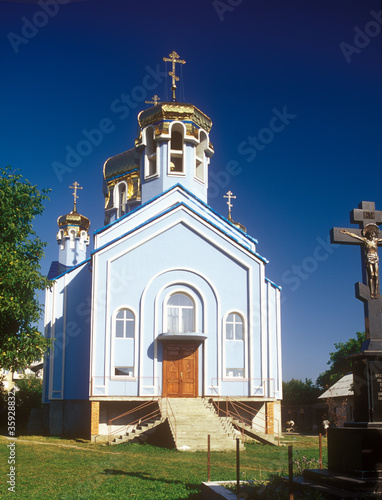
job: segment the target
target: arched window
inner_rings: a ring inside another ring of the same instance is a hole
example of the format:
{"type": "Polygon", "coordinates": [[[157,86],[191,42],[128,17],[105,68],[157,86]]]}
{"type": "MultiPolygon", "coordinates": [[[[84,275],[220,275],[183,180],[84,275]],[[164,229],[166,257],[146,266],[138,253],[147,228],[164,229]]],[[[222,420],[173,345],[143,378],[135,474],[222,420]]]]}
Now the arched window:
{"type": "Polygon", "coordinates": [[[114,334],[114,374],[118,376],[125,376],[132,377],[134,376],[135,354],[135,314],[129,309],[125,308],[119,310],[115,317],[114,334]]]}
{"type": "Polygon", "coordinates": [[[156,149],[156,143],[154,137],[154,128],[150,127],[146,129],[146,150],[145,173],[146,178],[154,176],[157,174],[156,149]]]}
{"type": "Polygon", "coordinates": [[[200,134],[200,140],[199,144],[196,148],[196,157],[195,174],[196,178],[203,182],[205,181],[205,151],[208,145],[207,142],[207,135],[202,131],[200,134]]]}
{"type": "Polygon", "coordinates": [[[119,218],[120,217],[126,213],[126,204],[127,200],[126,183],[121,181],[118,185],[118,197],[116,201],[118,203],[117,210],[118,208],[118,213],[117,217],[119,218]]]}
{"type": "Polygon", "coordinates": [[[226,340],[244,340],[243,333],[243,319],[238,313],[232,313],[227,316],[226,323],[226,340]]]}
{"type": "Polygon", "coordinates": [[[245,348],[244,344],[245,338],[243,317],[239,314],[234,312],[227,315],[225,322],[225,373],[226,377],[233,378],[239,377],[240,378],[244,377],[245,359],[245,348]]]}
{"type": "Polygon", "coordinates": [[[186,333],[195,331],[195,305],[193,300],[187,295],[183,293],[176,293],[171,295],[167,303],[167,331],[173,333],[186,333]]]}
{"type": "Polygon", "coordinates": [[[171,129],[170,154],[170,172],[175,174],[184,172],[183,161],[183,126],[179,123],[175,123],[171,129]]]}

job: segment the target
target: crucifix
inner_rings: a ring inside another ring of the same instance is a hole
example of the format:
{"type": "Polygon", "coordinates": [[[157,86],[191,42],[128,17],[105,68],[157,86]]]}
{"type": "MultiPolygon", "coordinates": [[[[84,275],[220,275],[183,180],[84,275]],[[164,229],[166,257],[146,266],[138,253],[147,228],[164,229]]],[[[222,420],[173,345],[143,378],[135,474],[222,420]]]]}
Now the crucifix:
{"type": "Polygon", "coordinates": [[[227,204],[229,209],[228,220],[232,221],[231,213],[231,209],[233,206],[231,202],[231,199],[236,199],[236,198],[231,191],[228,191],[223,197],[228,199],[227,204]]]}
{"type": "Polygon", "coordinates": [[[169,74],[172,78],[172,101],[176,103],[176,99],[175,92],[177,87],[176,86],[176,81],[179,81],[179,77],[175,74],[176,63],[184,64],[187,62],[184,60],[178,58],[180,57],[174,50],[170,55],[169,53],[169,58],[164,57],[162,61],[168,62],[172,62],[172,71],[169,72],[169,74]]]}
{"type": "Polygon", "coordinates": [[[382,211],[375,211],[375,202],[367,202],[363,201],[359,205],[358,209],[353,209],[350,214],[351,223],[359,223],[359,229],[332,228],[331,233],[331,243],[335,243],[353,245],[360,245],[361,249],[362,265],[362,273],[363,283],[355,283],[356,297],[364,303],[365,317],[365,324],[367,343],[367,349],[378,350],[382,350],[382,299],[379,289],[379,269],[378,246],[382,244],[382,238],[379,238],[379,227],[382,223],[382,211]]]}
{"type": "Polygon", "coordinates": [[[154,104],[154,106],[156,106],[160,100],[159,96],[155,94],[152,98],[154,100],[152,101],[145,101],[145,103],[150,104],[154,104]]]}
{"type": "Polygon", "coordinates": [[[76,180],[73,184],[73,186],[69,186],[69,188],[74,190],[73,194],[74,200],[74,204],[73,211],[76,212],[76,200],[80,197],[77,195],[77,191],[78,189],[82,189],[84,188],[80,187],[79,182],[78,184],[76,180]]]}

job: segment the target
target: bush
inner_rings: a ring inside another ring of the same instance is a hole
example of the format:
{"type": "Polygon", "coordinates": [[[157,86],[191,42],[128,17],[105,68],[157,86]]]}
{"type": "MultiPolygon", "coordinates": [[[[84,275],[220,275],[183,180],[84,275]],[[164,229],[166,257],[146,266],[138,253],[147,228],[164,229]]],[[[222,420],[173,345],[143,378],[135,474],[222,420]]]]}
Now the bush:
{"type": "Polygon", "coordinates": [[[16,386],[16,411],[17,425],[26,425],[30,414],[31,410],[35,408],[42,408],[42,380],[33,375],[29,375],[17,381],[16,386]]]}

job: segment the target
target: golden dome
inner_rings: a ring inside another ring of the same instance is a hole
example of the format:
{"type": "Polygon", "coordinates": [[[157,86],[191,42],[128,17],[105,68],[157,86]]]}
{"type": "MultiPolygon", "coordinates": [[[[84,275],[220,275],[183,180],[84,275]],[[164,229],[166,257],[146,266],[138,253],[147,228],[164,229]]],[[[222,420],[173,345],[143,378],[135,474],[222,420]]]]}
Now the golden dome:
{"type": "Polygon", "coordinates": [[[192,104],[173,102],[163,102],[140,112],[138,116],[138,121],[141,128],[142,129],[149,125],[158,126],[159,123],[164,123],[175,120],[184,121],[194,124],[198,128],[202,128],[208,132],[211,130],[212,124],[212,120],[195,106],[192,104]]]}
{"type": "Polygon", "coordinates": [[[88,232],[90,225],[90,220],[86,217],[78,213],[75,208],[68,214],[60,216],[57,221],[57,223],[60,229],[63,229],[65,234],[68,234],[68,230],[72,228],[76,230],[76,235],[80,235],[81,231],[85,231],[88,232]]]}

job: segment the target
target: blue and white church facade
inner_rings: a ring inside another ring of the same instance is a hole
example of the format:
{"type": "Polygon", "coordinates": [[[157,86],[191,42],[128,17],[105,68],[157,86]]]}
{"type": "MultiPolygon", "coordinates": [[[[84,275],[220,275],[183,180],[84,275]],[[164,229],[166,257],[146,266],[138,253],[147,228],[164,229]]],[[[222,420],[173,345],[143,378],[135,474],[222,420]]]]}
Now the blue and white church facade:
{"type": "Polygon", "coordinates": [[[229,399],[243,402],[275,420],[280,419],[280,402],[282,395],[280,313],[280,288],[265,277],[266,259],[258,253],[256,239],[248,235],[242,226],[218,214],[208,204],[208,171],[214,151],[210,141],[211,120],[194,105],[175,102],[158,103],[138,114],[139,134],[133,148],[110,158],[104,163],[105,227],[94,231],[94,249],[87,258],[89,221],[75,210],[58,220],[59,261],[52,264],[50,276],[56,280],[46,292],[45,319],[45,335],[55,341],[45,360],[44,401],[50,409],[49,421],[51,434],[82,434],[97,439],[109,435],[111,422],[118,416],[130,412],[146,401],[179,398],[229,399]]]}

